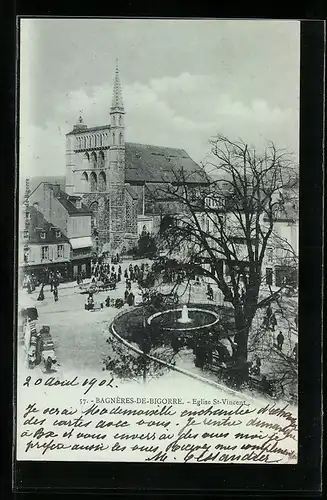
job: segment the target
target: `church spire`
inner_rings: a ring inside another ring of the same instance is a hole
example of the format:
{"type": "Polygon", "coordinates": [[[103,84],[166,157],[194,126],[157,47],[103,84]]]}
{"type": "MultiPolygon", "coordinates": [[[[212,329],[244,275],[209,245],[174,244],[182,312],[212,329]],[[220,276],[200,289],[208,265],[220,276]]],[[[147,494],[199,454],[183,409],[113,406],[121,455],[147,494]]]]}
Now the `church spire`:
{"type": "Polygon", "coordinates": [[[112,104],[111,111],[118,110],[121,112],[123,112],[124,107],[121,88],[120,79],[119,68],[118,63],[118,59],[116,59],[116,67],[114,79],[113,92],[112,104]]]}

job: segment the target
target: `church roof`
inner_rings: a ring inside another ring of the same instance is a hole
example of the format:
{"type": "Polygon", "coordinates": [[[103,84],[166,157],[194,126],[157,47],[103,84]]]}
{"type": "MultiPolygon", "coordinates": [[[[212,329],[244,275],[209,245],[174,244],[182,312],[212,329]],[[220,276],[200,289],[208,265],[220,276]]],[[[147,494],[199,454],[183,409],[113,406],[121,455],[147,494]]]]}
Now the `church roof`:
{"type": "Polygon", "coordinates": [[[183,181],[190,184],[207,184],[207,178],[205,173],[189,155],[182,149],[134,143],[125,143],[125,163],[126,167],[125,174],[125,181],[129,183],[148,183],[152,182],[159,183],[182,183],[183,181]]]}
{"type": "Polygon", "coordinates": [[[127,184],[125,184],[126,191],[128,192],[133,199],[138,199],[138,195],[137,194],[134,190],[131,185],[127,184]]]}

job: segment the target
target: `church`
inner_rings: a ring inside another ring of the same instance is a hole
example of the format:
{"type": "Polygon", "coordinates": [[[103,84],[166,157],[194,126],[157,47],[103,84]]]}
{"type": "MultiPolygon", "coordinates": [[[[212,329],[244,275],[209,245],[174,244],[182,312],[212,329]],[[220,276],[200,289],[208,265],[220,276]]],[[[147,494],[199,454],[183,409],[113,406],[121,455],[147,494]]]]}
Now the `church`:
{"type": "Polygon", "coordinates": [[[174,213],[179,210],[170,200],[165,186],[187,184],[191,187],[199,187],[207,184],[207,178],[203,169],[182,149],[125,142],[125,113],[118,64],[117,62],[114,79],[112,103],[109,112],[109,124],[91,127],[86,126],[81,116],[66,137],[66,179],[65,192],[70,197],[81,197],[84,205],[92,212],[92,236],[96,240],[98,251],[121,252],[135,245],[142,229],[154,233],[158,231],[161,219],[165,214],[174,213]]]}

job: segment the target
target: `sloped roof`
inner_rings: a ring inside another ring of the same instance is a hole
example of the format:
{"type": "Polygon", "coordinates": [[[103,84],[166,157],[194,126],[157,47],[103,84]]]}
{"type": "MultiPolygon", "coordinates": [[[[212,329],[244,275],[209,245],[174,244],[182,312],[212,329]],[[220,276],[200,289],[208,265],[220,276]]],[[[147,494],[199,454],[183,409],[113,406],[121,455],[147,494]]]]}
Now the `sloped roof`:
{"type": "Polygon", "coordinates": [[[125,181],[131,183],[153,182],[158,183],[166,182],[175,183],[183,183],[181,182],[200,184],[206,184],[207,182],[205,173],[189,155],[182,149],[141,144],[133,143],[125,143],[125,162],[126,166],[125,175],[125,181]]]}
{"type": "Polygon", "coordinates": [[[64,190],[65,189],[66,177],[64,176],[35,176],[30,178],[30,191],[31,193],[42,183],[59,184],[60,188],[60,189],[64,190]]]}
{"type": "Polygon", "coordinates": [[[145,185],[146,192],[149,196],[150,199],[159,201],[160,200],[165,200],[169,198],[170,198],[169,193],[169,186],[167,186],[167,183],[150,183],[145,185]]]}
{"type": "Polygon", "coordinates": [[[46,244],[47,243],[58,243],[69,242],[68,238],[57,228],[52,224],[47,221],[42,213],[35,208],[37,207],[31,206],[29,208],[30,218],[28,231],[29,233],[29,242],[46,244]],[[56,230],[60,231],[60,237],[56,237],[56,230]],[[45,238],[41,238],[41,234],[43,231],[45,234],[45,238]]]}
{"type": "MultiPolygon", "coordinates": [[[[57,189],[57,191],[53,193],[57,199],[67,211],[70,215],[91,215],[92,213],[88,207],[84,204],[82,202],[81,207],[82,208],[77,208],[71,200],[69,195],[60,189],[57,189]]],[[[49,185],[50,189],[54,190],[55,186],[53,185],[49,185]]],[[[72,199],[77,197],[72,197],[72,199]]]]}
{"type": "Polygon", "coordinates": [[[127,191],[133,199],[138,199],[138,196],[134,189],[128,184],[125,184],[125,187],[127,191]]]}

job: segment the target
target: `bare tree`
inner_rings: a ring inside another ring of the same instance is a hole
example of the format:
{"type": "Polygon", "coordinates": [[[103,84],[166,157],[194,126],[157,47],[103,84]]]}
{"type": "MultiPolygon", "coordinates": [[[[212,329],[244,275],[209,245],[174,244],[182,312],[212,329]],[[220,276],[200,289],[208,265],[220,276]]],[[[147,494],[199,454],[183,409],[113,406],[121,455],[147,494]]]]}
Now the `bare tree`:
{"type": "Polygon", "coordinates": [[[211,158],[206,164],[207,172],[210,167],[206,185],[200,188],[191,187],[183,170],[176,173],[176,181],[166,188],[166,197],[179,203],[182,213],[174,217],[163,232],[163,240],[169,254],[173,255],[183,262],[184,267],[192,269],[197,273],[212,279],[224,295],[224,300],[230,303],[234,309],[236,354],[235,361],[242,363],[247,361],[249,332],[257,310],[267,302],[267,296],[262,300],[260,293],[264,272],[264,260],[267,248],[271,245],[288,247],[289,241],[279,241],[274,230],[276,222],[282,211],[287,212],[289,203],[296,203],[298,181],[297,169],[288,153],[277,149],[271,142],[261,155],[242,141],[232,141],[223,135],[219,135],[211,141],[211,158]]]}

